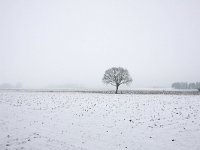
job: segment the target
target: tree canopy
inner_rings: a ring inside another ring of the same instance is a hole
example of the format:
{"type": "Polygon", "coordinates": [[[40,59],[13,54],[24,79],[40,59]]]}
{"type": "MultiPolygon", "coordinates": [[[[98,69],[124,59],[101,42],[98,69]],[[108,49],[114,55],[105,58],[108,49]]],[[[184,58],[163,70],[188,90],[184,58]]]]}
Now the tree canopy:
{"type": "Polygon", "coordinates": [[[116,86],[116,90],[115,93],[117,93],[118,89],[118,87],[122,84],[128,84],[132,82],[132,79],[127,69],[125,69],[121,67],[113,67],[105,71],[105,73],[102,80],[105,84],[109,84],[115,86],[116,86]]]}

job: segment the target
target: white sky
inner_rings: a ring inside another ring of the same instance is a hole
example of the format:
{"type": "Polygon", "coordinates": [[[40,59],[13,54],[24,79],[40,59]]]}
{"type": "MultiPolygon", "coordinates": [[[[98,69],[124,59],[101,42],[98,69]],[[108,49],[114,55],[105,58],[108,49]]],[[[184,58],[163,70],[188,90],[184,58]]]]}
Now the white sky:
{"type": "Polygon", "coordinates": [[[103,87],[101,80],[105,70],[114,66],[120,66],[128,69],[133,79],[133,86],[138,87],[161,86],[170,86],[172,82],[179,81],[186,81],[191,82],[196,81],[200,81],[200,0],[137,0],[90,0],[19,0],[0,0],[0,83],[8,82],[13,84],[20,82],[26,87],[42,87],[53,84],[73,84],[82,85],[86,87],[103,87]]]}

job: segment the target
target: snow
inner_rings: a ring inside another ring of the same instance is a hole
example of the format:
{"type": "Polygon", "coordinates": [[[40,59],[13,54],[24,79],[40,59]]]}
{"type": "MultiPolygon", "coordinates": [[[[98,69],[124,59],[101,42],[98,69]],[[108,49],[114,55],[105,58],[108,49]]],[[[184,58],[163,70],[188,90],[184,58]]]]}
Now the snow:
{"type": "Polygon", "coordinates": [[[43,150],[121,150],[125,149],[134,150],[168,150],[172,149],[179,150],[200,150],[200,95],[142,95],[120,94],[116,95],[112,94],[103,94],[67,92],[16,92],[0,91],[0,150],[24,149],[43,150]]]}

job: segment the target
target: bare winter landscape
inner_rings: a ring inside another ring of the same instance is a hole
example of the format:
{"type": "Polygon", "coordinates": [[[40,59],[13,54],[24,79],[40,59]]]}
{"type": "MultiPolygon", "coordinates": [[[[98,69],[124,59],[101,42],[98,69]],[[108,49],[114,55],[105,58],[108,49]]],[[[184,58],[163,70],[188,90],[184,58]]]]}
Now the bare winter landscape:
{"type": "Polygon", "coordinates": [[[0,150],[200,150],[200,24],[200,0],[93,0],[0,0],[0,150]]]}
{"type": "Polygon", "coordinates": [[[200,95],[159,95],[107,94],[89,93],[67,92],[25,92],[1,91],[0,94],[0,144],[0,149],[5,150],[25,149],[44,150],[102,150],[119,150],[123,149],[138,150],[168,150],[172,149],[181,150],[200,150],[200,95]]]}

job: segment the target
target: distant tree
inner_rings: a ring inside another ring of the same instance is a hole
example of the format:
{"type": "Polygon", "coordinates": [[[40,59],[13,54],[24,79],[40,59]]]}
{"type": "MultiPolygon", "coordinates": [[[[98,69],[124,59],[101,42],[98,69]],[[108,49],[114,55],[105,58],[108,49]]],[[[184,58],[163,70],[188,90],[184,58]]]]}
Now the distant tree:
{"type": "Polygon", "coordinates": [[[115,86],[116,88],[115,94],[117,94],[118,90],[118,87],[122,84],[128,84],[132,82],[132,79],[129,74],[128,70],[121,67],[113,67],[109,69],[105,71],[105,72],[104,76],[102,80],[105,84],[109,84],[115,86]]]}
{"type": "Polygon", "coordinates": [[[200,82],[196,82],[195,88],[196,87],[198,89],[200,89],[200,82]]]}
{"type": "Polygon", "coordinates": [[[195,89],[196,87],[195,83],[189,83],[189,89],[195,89]]]}
{"type": "Polygon", "coordinates": [[[196,82],[196,88],[200,93],[200,82],[196,82]]]}
{"type": "Polygon", "coordinates": [[[187,82],[176,82],[172,84],[172,88],[179,89],[188,89],[189,87],[187,82]]]}

